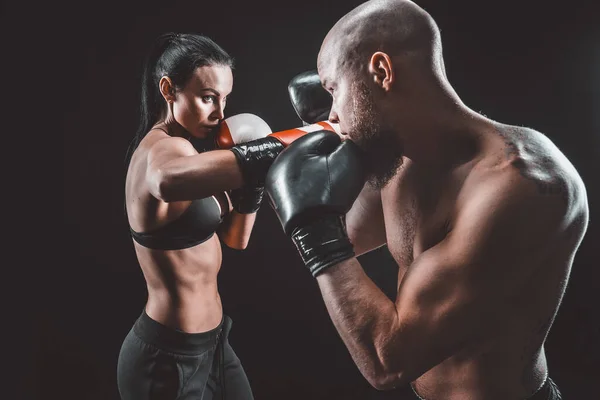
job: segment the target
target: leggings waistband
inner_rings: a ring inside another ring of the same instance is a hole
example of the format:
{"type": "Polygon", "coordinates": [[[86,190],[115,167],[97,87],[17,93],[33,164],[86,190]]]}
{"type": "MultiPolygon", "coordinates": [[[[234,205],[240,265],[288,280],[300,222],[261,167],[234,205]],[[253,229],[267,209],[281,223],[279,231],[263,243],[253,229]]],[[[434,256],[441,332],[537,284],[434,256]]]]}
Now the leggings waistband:
{"type": "Polygon", "coordinates": [[[133,326],[134,333],[141,339],[157,348],[168,352],[192,355],[196,354],[200,354],[212,348],[216,345],[225,324],[227,317],[223,314],[223,318],[217,327],[209,331],[198,333],[188,333],[183,331],[168,327],[150,318],[144,310],[133,326]]]}

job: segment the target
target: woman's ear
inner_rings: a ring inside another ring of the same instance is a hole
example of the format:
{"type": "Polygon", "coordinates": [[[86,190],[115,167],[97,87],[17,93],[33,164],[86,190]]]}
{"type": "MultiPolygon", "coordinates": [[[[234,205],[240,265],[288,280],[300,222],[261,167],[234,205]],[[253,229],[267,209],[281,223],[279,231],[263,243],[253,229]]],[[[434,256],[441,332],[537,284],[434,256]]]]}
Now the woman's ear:
{"type": "Polygon", "coordinates": [[[175,91],[174,87],[170,78],[166,76],[162,76],[159,82],[159,89],[161,93],[161,94],[167,103],[171,103],[175,101],[175,91]]]}

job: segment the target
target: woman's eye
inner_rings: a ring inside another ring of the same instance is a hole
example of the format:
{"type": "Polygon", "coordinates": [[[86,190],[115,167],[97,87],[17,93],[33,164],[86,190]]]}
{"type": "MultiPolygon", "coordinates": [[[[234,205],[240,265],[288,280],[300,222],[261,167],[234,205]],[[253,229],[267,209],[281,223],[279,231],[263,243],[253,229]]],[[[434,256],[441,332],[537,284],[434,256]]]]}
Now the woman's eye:
{"type": "Polygon", "coordinates": [[[202,96],[202,100],[205,102],[209,103],[210,102],[214,102],[215,100],[214,96],[202,96]]]}

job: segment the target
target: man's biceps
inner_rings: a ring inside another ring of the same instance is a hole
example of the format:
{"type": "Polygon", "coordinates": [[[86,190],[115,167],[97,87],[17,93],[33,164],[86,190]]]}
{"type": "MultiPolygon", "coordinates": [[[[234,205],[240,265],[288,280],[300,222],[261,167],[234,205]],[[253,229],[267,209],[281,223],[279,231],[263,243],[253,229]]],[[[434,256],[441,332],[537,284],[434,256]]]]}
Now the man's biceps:
{"type": "Polygon", "coordinates": [[[366,222],[364,216],[365,213],[363,207],[357,200],[346,214],[345,218],[345,222],[346,228],[349,234],[354,234],[360,231],[366,222]]]}
{"type": "Polygon", "coordinates": [[[379,220],[383,221],[383,213],[380,200],[378,203],[376,199],[367,199],[359,197],[354,203],[353,205],[346,215],[346,226],[351,228],[359,230],[366,224],[373,224],[379,220]]]}
{"type": "Polygon", "coordinates": [[[446,255],[447,259],[442,254],[436,261],[433,268],[427,271],[422,271],[423,275],[420,280],[422,285],[429,286],[426,293],[434,305],[438,302],[443,303],[442,309],[447,310],[452,315],[472,314],[481,316],[481,311],[493,305],[498,299],[503,298],[513,291],[513,289],[523,281],[525,268],[519,267],[517,262],[510,266],[498,259],[484,254],[476,257],[472,255],[466,255],[458,257],[454,255],[446,255]]]}

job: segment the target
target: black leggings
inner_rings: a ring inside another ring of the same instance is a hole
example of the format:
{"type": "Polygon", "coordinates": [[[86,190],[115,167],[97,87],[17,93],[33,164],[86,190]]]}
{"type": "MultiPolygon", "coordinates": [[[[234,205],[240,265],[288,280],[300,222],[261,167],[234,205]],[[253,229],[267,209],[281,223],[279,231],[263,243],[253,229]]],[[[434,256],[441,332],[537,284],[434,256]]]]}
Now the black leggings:
{"type": "Polygon", "coordinates": [[[232,323],[231,319],[225,315],[220,325],[211,331],[191,334],[169,328],[153,320],[143,311],[124,340],[119,355],[117,370],[117,380],[119,392],[122,400],[222,400],[253,400],[252,392],[246,375],[239,360],[228,341],[228,336],[232,323]]]}

